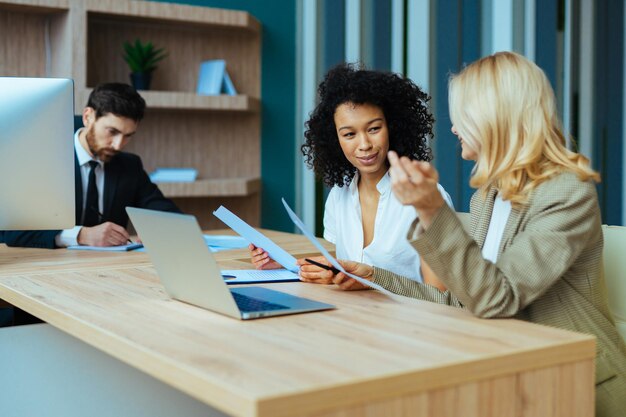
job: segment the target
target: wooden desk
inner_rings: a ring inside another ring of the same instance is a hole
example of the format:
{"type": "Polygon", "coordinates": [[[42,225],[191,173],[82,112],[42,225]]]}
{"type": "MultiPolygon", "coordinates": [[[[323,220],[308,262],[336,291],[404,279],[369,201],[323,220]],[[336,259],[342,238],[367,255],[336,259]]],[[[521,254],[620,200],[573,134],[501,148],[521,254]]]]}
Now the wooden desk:
{"type": "MultiPolygon", "coordinates": [[[[594,408],[594,369],[595,341],[592,337],[514,320],[480,320],[461,310],[414,300],[394,301],[374,291],[343,292],[332,287],[300,283],[273,284],[268,287],[337,305],[337,310],[242,322],[167,298],[145,253],[104,253],[13,249],[0,246],[0,297],[94,347],[223,412],[237,416],[345,416],[592,416],[594,408]]],[[[299,236],[278,233],[272,237],[287,248],[300,253],[312,253],[312,246],[299,236]]],[[[246,250],[216,253],[219,262],[229,268],[245,267],[246,250]]]]}
{"type": "MultiPolygon", "coordinates": [[[[15,248],[9,248],[0,243],[0,276],[11,276],[20,274],[43,273],[113,269],[152,265],[146,253],[134,251],[123,253],[57,249],[59,250],[15,248]]],[[[263,229],[259,229],[279,245],[289,249],[290,253],[299,257],[311,254],[318,254],[316,248],[302,236],[293,234],[263,229]]],[[[244,269],[251,268],[248,249],[239,249],[216,254],[222,265],[229,269],[244,269]]],[[[207,231],[206,234],[225,235],[234,235],[231,230],[218,230],[207,231]]],[[[320,239],[330,251],[334,246],[325,241],[320,239]]]]}

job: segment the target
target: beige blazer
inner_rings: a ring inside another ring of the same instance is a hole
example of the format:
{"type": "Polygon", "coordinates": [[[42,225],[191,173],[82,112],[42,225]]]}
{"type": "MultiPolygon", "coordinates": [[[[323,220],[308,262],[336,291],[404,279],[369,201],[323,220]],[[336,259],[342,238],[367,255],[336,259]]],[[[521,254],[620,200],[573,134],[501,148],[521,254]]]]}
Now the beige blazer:
{"type": "Polygon", "coordinates": [[[481,251],[486,237],[497,190],[493,188],[484,195],[477,191],[470,203],[471,234],[466,233],[454,212],[446,206],[442,208],[426,232],[420,227],[417,219],[409,231],[409,240],[449,290],[443,293],[431,286],[415,282],[375,267],[374,281],[395,293],[430,301],[466,308],[476,316],[486,318],[511,317],[597,336],[596,381],[596,416],[626,416],[626,347],[616,330],[608,308],[600,271],[603,242],[600,214],[594,183],[580,181],[573,173],[563,173],[541,184],[532,192],[527,205],[522,208],[513,208],[508,219],[495,264],[483,259],[481,251]]]}

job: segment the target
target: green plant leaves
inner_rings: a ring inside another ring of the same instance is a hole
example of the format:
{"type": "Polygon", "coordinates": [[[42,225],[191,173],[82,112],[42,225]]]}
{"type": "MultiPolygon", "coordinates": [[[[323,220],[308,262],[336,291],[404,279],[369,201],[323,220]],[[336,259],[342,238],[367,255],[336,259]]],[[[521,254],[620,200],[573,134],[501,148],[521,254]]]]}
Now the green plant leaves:
{"type": "Polygon", "coordinates": [[[164,48],[155,48],[152,42],[143,43],[137,38],[134,43],[124,42],[123,46],[125,53],[123,57],[133,73],[149,73],[153,71],[157,68],[156,64],[168,55],[164,48]]]}

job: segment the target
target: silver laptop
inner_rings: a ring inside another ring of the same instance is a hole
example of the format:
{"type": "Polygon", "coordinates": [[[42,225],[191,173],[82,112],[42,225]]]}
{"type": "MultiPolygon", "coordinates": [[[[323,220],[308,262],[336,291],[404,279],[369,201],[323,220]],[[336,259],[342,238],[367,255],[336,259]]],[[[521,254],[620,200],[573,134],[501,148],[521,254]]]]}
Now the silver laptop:
{"type": "Polygon", "coordinates": [[[222,314],[243,320],[264,317],[333,309],[333,305],[323,303],[265,288],[252,286],[229,288],[224,281],[219,268],[204,240],[199,226],[194,216],[127,207],[127,212],[147,251],[168,294],[173,298],[222,314]]]}

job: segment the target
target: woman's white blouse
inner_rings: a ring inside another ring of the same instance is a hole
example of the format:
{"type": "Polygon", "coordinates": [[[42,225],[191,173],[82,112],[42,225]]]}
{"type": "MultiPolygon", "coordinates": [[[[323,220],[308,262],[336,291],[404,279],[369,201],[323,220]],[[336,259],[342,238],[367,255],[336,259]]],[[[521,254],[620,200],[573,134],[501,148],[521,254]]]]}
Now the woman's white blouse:
{"type": "MultiPolygon", "coordinates": [[[[358,172],[348,186],[340,187],[336,186],[331,189],[325,204],[324,221],[324,239],[336,245],[336,258],[350,260],[377,266],[417,281],[422,281],[419,255],[407,241],[407,233],[412,222],[418,216],[413,206],[404,206],[396,198],[391,189],[391,181],[388,171],[382,178],[377,185],[380,196],[375,220],[373,241],[363,249],[363,238],[362,216],[358,188],[358,172]]],[[[451,198],[441,185],[437,185],[448,206],[453,207],[451,198]]]]}
{"type": "Polygon", "coordinates": [[[483,244],[482,254],[483,258],[494,263],[497,261],[498,253],[503,234],[511,211],[511,202],[503,200],[501,197],[497,196],[495,200],[488,230],[484,245],[483,244]]]}

